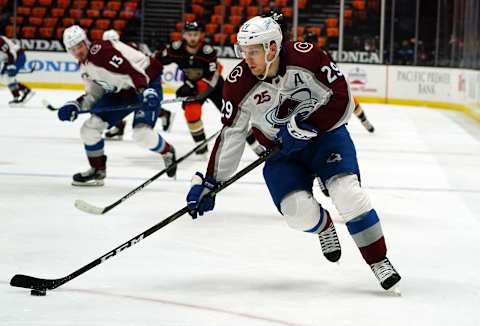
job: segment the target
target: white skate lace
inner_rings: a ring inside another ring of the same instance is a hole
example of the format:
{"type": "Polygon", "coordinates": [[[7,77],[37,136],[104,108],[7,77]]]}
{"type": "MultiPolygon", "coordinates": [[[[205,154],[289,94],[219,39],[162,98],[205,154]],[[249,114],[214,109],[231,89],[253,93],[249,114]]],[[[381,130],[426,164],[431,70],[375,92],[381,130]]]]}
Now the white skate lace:
{"type": "Polygon", "coordinates": [[[338,240],[338,238],[335,231],[333,223],[331,223],[329,227],[324,231],[320,233],[319,234],[319,238],[321,246],[323,253],[329,253],[335,251],[340,250],[340,244],[338,240]]]}
{"type": "Polygon", "coordinates": [[[396,273],[395,269],[393,267],[389,261],[387,257],[381,261],[377,263],[371,264],[370,266],[375,275],[380,282],[381,283],[387,279],[387,278],[396,273]]]}

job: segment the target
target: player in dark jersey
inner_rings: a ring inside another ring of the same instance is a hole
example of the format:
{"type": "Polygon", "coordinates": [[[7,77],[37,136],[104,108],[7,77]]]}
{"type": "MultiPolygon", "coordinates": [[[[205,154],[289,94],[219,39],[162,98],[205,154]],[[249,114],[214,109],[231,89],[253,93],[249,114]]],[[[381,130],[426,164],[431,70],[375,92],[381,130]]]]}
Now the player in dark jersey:
{"type": "Polygon", "coordinates": [[[102,136],[103,132],[131,113],[134,113],[133,122],[133,139],[141,146],[161,155],[167,169],[167,174],[170,178],[176,175],[175,150],[164,138],[153,129],[158,117],[162,96],[161,77],[163,66],[156,60],[119,41],[96,41],[91,43],[88,39],[84,30],[76,24],[64,30],[63,39],[67,51],[79,61],[81,74],[86,87],[86,93],[76,100],[67,102],[58,110],[58,118],[63,121],[74,121],[81,111],[90,111],[91,115],[82,125],[80,133],[90,166],[89,170],[74,175],[72,185],[79,186],[103,186],[106,175],[106,165],[107,157],[104,153],[104,140],[102,136]],[[113,106],[116,110],[110,110],[113,106]]]}
{"type": "Polygon", "coordinates": [[[9,89],[12,94],[13,98],[8,104],[12,106],[17,106],[28,101],[35,93],[28,87],[16,79],[18,72],[25,66],[26,57],[23,49],[15,44],[5,36],[0,36],[0,75],[7,74],[7,84],[9,89]]]}
{"type": "MultiPolygon", "coordinates": [[[[184,110],[184,114],[191,134],[196,143],[203,142],[206,138],[203,122],[201,118],[203,103],[209,98],[219,111],[222,109],[222,93],[224,81],[221,75],[222,66],[217,60],[217,55],[216,50],[202,39],[200,25],[195,21],[185,23],[182,40],[174,42],[161,51],[157,52],[158,59],[165,65],[172,63],[176,63],[183,72],[184,76],[184,84],[177,90],[176,95],[179,97],[191,97],[196,100],[183,102],[182,106],[184,110]]],[[[264,149],[256,141],[252,133],[247,136],[247,141],[255,152],[260,154],[264,149]]],[[[205,154],[208,150],[207,144],[197,150],[196,154],[205,154]]]]}
{"type": "MultiPolygon", "coordinates": [[[[184,75],[184,83],[176,92],[177,97],[188,97],[197,98],[197,100],[182,103],[184,114],[191,134],[195,143],[200,143],[206,139],[203,122],[201,118],[202,105],[209,98],[220,111],[222,103],[223,78],[221,76],[221,67],[217,61],[217,56],[216,51],[211,45],[207,44],[202,40],[200,27],[198,23],[195,21],[185,23],[183,34],[183,39],[170,44],[160,52],[157,52],[157,58],[165,65],[175,62],[182,71],[184,75]]],[[[202,154],[208,152],[207,144],[197,150],[197,154],[202,154]]]]}
{"type": "Polygon", "coordinates": [[[281,145],[281,151],[265,161],[263,175],[275,205],[291,227],[300,231],[317,234],[324,256],[333,263],[340,259],[341,249],[334,225],[327,210],[322,207],[313,196],[313,180],[317,177],[323,181],[340,216],[345,220],[348,230],[358,247],[362,256],[373,272],[384,289],[394,289],[401,277],[386,256],[386,244],[379,218],[367,194],[360,184],[360,173],[355,148],[346,126],[354,108],[354,101],[345,77],[326,52],[310,43],[294,42],[282,42],[282,35],[279,25],[270,17],[254,17],[242,25],[238,34],[236,48],[243,59],[231,72],[226,80],[223,93],[224,101],[222,122],[224,126],[213,148],[205,175],[197,172],[192,181],[192,186],[187,196],[187,204],[193,219],[214,208],[215,196],[204,197],[206,193],[231,176],[238,167],[244,148],[244,137],[251,123],[257,140],[268,149],[281,145]]]}

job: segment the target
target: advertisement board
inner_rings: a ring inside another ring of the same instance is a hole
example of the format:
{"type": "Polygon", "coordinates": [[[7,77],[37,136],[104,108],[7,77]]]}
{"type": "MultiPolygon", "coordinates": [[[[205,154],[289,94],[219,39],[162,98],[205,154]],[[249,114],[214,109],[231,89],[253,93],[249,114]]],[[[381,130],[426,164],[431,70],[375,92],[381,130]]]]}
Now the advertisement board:
{"type": "MultiPolygon", "coordinates": [[[[350,84],[352,92],[360,101],[412,105],[417,105],[455,109],[463,111],[480,121],[480,72],[475,70],[403,66],[392,66],[342,63],[338,65],[350,84]]],[[[34,73],[23,73],[18,75],[18,79],[34,87],[52,88],[83,89],[78,63],[67,53],[63,52],[27,51],[26,71],[35,67],[34,73]]],[[[182,83],[183,77],[182,73],[174,63],[164,67],[163,81],[165,93],[173,93],[182,83]]],[[[218,59],[223,67],[222,74],[225,78],[240,59],[218,59]]]]}
{"type": "Polygon", "coordinates": [[[385,101],[386,98],[387,86],[386,80],[387,76],[387,67],[380,65],[349,64],[348,64],[338,64],[350,85],[351,90],[354,96],[357,96],[365,101],[385,101]]]}

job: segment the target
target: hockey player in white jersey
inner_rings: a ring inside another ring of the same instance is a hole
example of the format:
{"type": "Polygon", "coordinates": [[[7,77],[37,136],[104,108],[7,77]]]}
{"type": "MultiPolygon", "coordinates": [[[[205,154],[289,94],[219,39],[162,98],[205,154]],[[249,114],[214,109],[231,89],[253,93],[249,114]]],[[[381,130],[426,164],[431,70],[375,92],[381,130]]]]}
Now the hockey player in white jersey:
{"type": "MultiPolygon", "coordinates": [[[[126,125],[126,121],[123,119],[119,121],[112,127],[105,132],[105,138],[108,140],[122,140],[125,130],[126,125]]],[[[102,40],[107,41],[120,41],[120,36],[119,34],[115,29],[105,30],[102,36],[102,40]]]]}
{"type": "Polygon", "coordinates": [[[130,113],[135,112],[133,122],[133,139],[141,146],[161,155],[167,168],[168,177],[174,177],[176,172],[175,157],[175,151],[172,145],[165,141],[162,136],[153,130],[158,117],[162,95],[161,83],[162,65],[157,61],[121,42],[101,41],[90,43],[84,31],[81,27],[75,25],[64,30],[63,41],[68,50],[80,63],[81,74],[86,87],[86,93],[76,100],[68,102],[58,110],[58,118],[63,121],[74,121],[81,111],[89,110],[93,112],[83,124],[80,131],[81,136],[91,168],[85,172],[74,174],[72,185],[88,185],[101,186],[106,175],[106,162],[107,158],[104,152],[104,141],[102,134],[105,129],[112,126],[130,113]],[[112,106],[116,110],[109,110],[112,106]]]}
{"type": "Polygon", "coordinates": [[[244,139],[250,122],[258,141],[268,149],[281,144],[281,151],[268,159],[265,163],[263,175],[273,200],[290,227],[301,231],[318,235],[324,256],[331,262],[338,261],[341,255],[341,247],[329,213],[317,202],[312,193],[313,181],[317,176],[324,183],[337,210],[343,219],[361,254],[384,289],[391,289],[399,282],[400,276],[386,256],[387,249],[379,218],[360,182],[360,172],[357,161],[355,147],[345,126],[354,108],[354,102],[343,74],[325,51],[309,43],[293,42],[283,42],[280,26],[270,17],[254,17],[242,25],[237,36],[238,43],[236,47],[243,60],[231,72],[226,80],[223,92],[223,128],[214,145],[205,175],[197,172],[192,180],[192,185],[187,196],[187,204],[193,219],[214,208],[215,196],[204,196],[218,184],[228,179],[238,167],[244,148],[244,139]]]}
{"type": "MultiPolygon", "coordinates": [[[[105,132],[105,138],[112,140],[119,140],[123,139],[124,132],[126,125],[126,121],[123,119],[119,121],[112,127],[105,132]]],[[[174,118],[174,114],[168,110],[162,107],[160,107],[159,117],[162,123],[162,127],[164,131],[169,131],[172,125],[172,122],[174,118]]],[[[105,30],[102,36],[102,40],[107,41],[114,41],[112,42],[120,41],[120,35],[115,29],[105,30]]],[[[149,48],[144,44],[140,44],[132,42],[125,43],[148,56],[151,56],[152,54],[149,48]]]]}
{"type": "Polygon", "coordinates": [[[16,106],[27,102],[34,94],[34,93],[29,87],[18,81],[16,77],[20,69],[24,68],[26,57],[23,49],[4,36],[0,36],[0,75],[5,75],[8,87],[14,99],[8,102],[10,106],[16,106]]]}

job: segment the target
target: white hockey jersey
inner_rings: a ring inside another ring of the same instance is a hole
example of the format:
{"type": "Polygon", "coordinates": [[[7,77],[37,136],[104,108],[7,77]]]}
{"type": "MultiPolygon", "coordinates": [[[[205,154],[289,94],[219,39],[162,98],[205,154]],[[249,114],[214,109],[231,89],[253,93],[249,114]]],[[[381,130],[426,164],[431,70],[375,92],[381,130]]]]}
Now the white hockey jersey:
{"type": "Polygon", "coordinates": [[[17,59],[18,53],[21,49],[21,48],[6,37],[2,36],[0,36],[0,63],[7,64],[5,65],[11,64],[15,64],[15,63],[17,59]]]}
{"type": "Polygon", "coordinates": [[[119,93],[123,91],[139,91],[148,87],[149,82],[159,76],[162,72],[163,67],[159,62],[128,45],[119,41],[96,41],[91,46],[86,61],[81,63],[80,68],[82,78],[86,86],[86,93],[81,99],[83,109],[88,109],[102,96],[106,93],[119,93]]]}
{"type": "Polygon", "coordinates": [[[339,127],[348,121],[354,108],[354,102],[347,82],[341,71],[337,67],[327,52],[309,43],[293,42],[285,42],[282,47],[279,72],[275,78],[268,78],[263,81],[252,75],[244,60],[234,68],[226,79],[223,94],[222,122],[224,126],[215,143],[209,162],[206,174],[220,181],[224,181],[230,177],[238,167],[245,145],[245,138],[250,124],[257,140],[265,147],[270,148],[276,144],[276,135],[280,127],[286,124],[292,115],[301,114],[304,120],[315,127],[320,132],[326,132],[339,127]]]}

